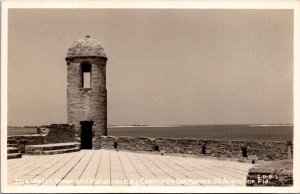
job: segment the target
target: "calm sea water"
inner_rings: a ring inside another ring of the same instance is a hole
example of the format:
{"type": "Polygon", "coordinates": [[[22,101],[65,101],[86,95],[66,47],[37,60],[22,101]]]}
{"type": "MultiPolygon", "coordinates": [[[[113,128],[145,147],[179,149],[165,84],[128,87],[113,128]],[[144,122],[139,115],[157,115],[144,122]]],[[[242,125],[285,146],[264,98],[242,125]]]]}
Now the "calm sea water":
{"type": "Polygon", "coordinates": [[[164,137],[187,138],[193,138],[216,139],[241,140],[271,140],[275,141],[288,140],[293,140],[293,126],[286,126],[282,125],[276,126],[236,125],[196,125],[194,126],[183,126],[161,127],[146,127],[142,126],[130,127],[110,127],[108,130],[108,135],[117,136],[154,137],[164,137]]]}
{"type": "MultiPolygon", "coordinates": [[[[122,127],[108,127],[108,135],[115,136],[124,136],[147,137],[162,137],[185,138],[193,138],[216,139],[241,140],[268,140],[270,141],[293,140],[293,126],[286,126],[282,125],[278,126],[262,126],[240,125],[196,125],[192,126],[164,126],[156,127],[144,126],[122,127]]],[[[8,135],[32,134],[36,133],[36,128],[20,128],[10,127],[8,130],[8,135]]]]}

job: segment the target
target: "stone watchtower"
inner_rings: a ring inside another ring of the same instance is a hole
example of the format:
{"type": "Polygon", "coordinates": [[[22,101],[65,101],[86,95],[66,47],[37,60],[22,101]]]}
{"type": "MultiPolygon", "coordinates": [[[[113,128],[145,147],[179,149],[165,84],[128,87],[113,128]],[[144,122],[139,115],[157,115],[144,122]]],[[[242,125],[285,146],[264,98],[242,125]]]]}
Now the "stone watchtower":
{"type": "Polygon", "coordinates": [[[101,135],[107,135],[107,101],[106,78],[106,65],[107,57],[100,43],[86,35],[85,39],[80,39],[74,42],[72,46],[68,49],[66,58],[67,66],[67,110],[68,124],[75,124],[75,137],[81,144],[81,149],[85,149],[100,148],[99,143],[99,139],[101,135]]]}

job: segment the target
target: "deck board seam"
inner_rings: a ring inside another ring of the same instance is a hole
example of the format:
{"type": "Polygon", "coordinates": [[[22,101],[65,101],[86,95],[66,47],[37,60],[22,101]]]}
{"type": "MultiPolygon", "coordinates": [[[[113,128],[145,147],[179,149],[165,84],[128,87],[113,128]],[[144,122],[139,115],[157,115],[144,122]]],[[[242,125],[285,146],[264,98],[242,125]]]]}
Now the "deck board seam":
{"type": "MultiPolygon", "coordinates": [[[[54,175],[56,174],[54,173],[56,173],[60,170],[74,158],[81,153],[79,153],[79,152],[75,154],[71,157],[66,159],[68,159],[68,160],[63,162],[63,165],[62,165],[56,170],[45,179],[48,179],[54,175]]],[[[62,178],[58,184],[64,179],[62,178]]],[[[45,182],[43,182],[39,185],[41,185],[45,182]]],[[[83,153],[83,156],[81,158],[85,155],[83,153]]]]}
{"type": "MultiPolygon", "coordinates": [[[[86,151],[73,166],[60,180],[56,185],[57,187],[64,179],[75,167],[87,153],[86,151]]],[[[62,169],[64,165],[63,166],[53,173],[51,176],[61,169],[62,169]]],[[[68,163],[76,156],[73,157],[69,160],[66,162],[68,163]]]]}
{"type": "Polygon", "coordinates": [[[93,151],[93,153],[86,165],[80,175],[75,183],[75,187],[77,185],[77,181],[78,182],[85,171],[87,167],[91,161],[95,154],[95,151],[93,151]]]}
{"type": "Polygon", "coordinates": [[[96,171],[94,178],[94,180],[92,185],[94,186],[95,181],[98,173],[102,158],[103,151],[101,149],[100,151],[99,162],[98,163],[96,171]]]}
{"type": "MultiPolygon", "coordinates": [[[[33,177],[33,178],[37,177],[47,170],[51,168],[53,166],[60,161],[60,159],[64,157],[62,155],[60,158],[56,159],[56,162],[49,167],[44,170],[38,174],[33,177]]],[[[49,163],[45,163],[43,166],[45,165],[49,163]]],[[[25,183],[21,185],[26,185],[26,183],[25,183]]],[[[41,168],[42,166],[38,167],[41,168]]],[[[26,174],[25,175],[26,177],[26,174]]]]}

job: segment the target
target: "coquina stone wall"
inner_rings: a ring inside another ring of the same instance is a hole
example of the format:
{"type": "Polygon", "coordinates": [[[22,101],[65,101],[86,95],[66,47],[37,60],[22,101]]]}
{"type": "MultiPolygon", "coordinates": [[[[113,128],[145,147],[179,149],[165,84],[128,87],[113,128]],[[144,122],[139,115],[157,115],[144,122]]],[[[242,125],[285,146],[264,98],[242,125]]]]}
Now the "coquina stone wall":
{"type": "Polygon", "coordinates": [[[68,82],[67,93],[67,104],[68,124],[75,124],[75,133],[76,137],[80,142],[81,133],[80,128],[81,130],[80,121],[93,121],[93,128],[92,126],[93,133],[93,142],[97,143],[96,142],[97,137],[107,134],[107,101],[106,78],[105,71],[106,73],[106,58],[98,57],[91,57],[87,58],[73,58],[67,60],[67,77],[68,82]],[[91,68],[91,79],[90,77],[91,84],[91,88],[82,88],[82,80],[81,65],[83,64],[90,64],[91,68]]]}
{"type": "Polygon", "coordinates": [[[45,141],[48,143],[57,143],[74,142],[75,140],[75,127],[74,125],[64,124],[53,124],[49,125],[44,125],[40,127],[37,128],[37,133],[40,134],[44,134],[45,136],[45,141]]]}
{"type": "MultiPolygon", "coordinates": [[[[292,150],[293,145],[291,142],[281,141],[240,141],[218,140],[208,140],[192,138],[159,138],[137,137],[126,137],[102,136],[98,140],[96,148],[113,149],[136,151],[160,151],[164,150],[164,152],[169,153],[177,153],[199,155],[216,157],[229,158],[243,158],[245,153],[248,159],[261,160],[280,160],[288,158],[288,146],[290,146],[290,150],[292,150]]],[[[294,153],[290,153],[291,156],[294,153]]]]}
{"type": "Polygon", "coordinates": [[[13,144],[17,144],[17,147],[20,148],[21,153],[25,153],[25,146],[28,145],[35,145],[51,143],[55,143],[74,142],[75,140],[75,130],[74,125],[64,124],[52,124],[50,125],[44,125],[40,127],[37,128],[37,134],[25,135],[18,135],[8,136],[7,139],[7,143],[8,145],[13,144]]]}
{"type": "Polygon", "coordinates": [[[11,144],[17,144],[17,147],[20,149],[21,153],[25,153],[25,145],[36,145],[43,144],[47,143],[45,136],[47,135],[37,134],[33,134],[31,135],[19,135],[9,136],[7,137],[7,141],[8,147],[11,144]]]}
{"type": "Polygon", "coordinates": [[[12,142],[21,143],[25,143],[29,145],[45,144],[46,142],[46,140],[45,135],[37,134],[33,134],[31,135],[19,135],[9,136],[7,137],[8,141],[8,143],[12,142]]]}

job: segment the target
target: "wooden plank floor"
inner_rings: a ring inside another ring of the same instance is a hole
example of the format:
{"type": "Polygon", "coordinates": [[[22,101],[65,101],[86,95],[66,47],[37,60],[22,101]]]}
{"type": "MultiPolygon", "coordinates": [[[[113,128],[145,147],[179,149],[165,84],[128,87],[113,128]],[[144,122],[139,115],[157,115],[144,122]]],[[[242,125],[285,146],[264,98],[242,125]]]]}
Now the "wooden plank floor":
{"type": "Polygon", "coordinates": [[[102,150],[82,150],[78,152],[54,155],[25,155],[20,159],[8,160],[8,184],[24,186],[29,185],[33,185],[70,186],[140,186],[194,186],[246,186],[245,181],[248,171],[252,164],[229,161],[199,158],[160,155],[148,153],[138,153],[100,149],[102,150]]]}

